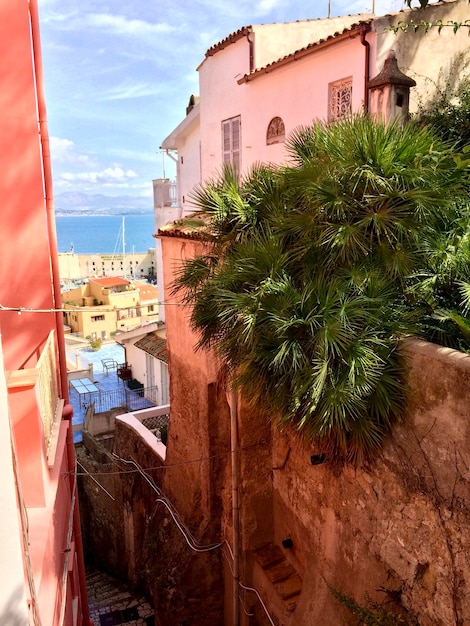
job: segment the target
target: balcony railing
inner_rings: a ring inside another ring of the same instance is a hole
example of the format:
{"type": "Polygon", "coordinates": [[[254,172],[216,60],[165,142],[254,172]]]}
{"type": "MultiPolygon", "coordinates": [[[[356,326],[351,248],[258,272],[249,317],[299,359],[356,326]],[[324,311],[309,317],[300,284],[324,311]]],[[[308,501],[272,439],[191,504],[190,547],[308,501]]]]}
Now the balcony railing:
{"type": "Polygon", "coordinates": [[[104,391],[95,391],[83,394],[80,394],[80,400],[84,409],[86,409],[93,404],[95,414],[110,411],[115,408],[124,408],[128,411],[139,410],[155,406],[157,402],[158,387],[147,387],[136,390],[131,389],[124,384],[115,389],[104,391]]]}
{"type": "Polygon", "coordinates": [[[154,205],[155,209],[166,207],[177,206],[177,186],[176,182],[165,179],[153,179],[154,201],[154,205]]]}
{"type": "Polygon", "coordinates": [[[51,331],[43,345],[37,348],[28,360],[28,364],[33,364],[37,354],[36,364],[32,366],[9,372],[8,377],[8,388],[33,387],[37,388],[38,412],[43,425],[44,437],[47,455],[50,460],[54,457],[58,431],[62,413],[63,401],[59,396],[56,359],[56,348],[54,338],[54,331],[51,331]]]}
{"type": "Polygon", "coordinates": [[[36,367],[38,374],[39,398],[40,413],[43,424],[46,444],[46,450],[50,446],[56,420],[61,418],[58,414],[59,404],[59,399],[56,364],[56,358],[54,338],[54,330],[49,335],[43,350],[38,360],[36,367]]]}

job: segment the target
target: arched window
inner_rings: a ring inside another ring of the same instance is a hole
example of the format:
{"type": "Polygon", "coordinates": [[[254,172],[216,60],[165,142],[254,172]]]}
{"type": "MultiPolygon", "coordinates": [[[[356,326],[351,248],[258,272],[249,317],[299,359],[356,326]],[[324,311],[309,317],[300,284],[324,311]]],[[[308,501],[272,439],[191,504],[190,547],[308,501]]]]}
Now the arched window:
{"type": "Polygon", "coordinates": [[[270,122],[267,129],[266,137],[266,141],[267,145],[283,142],[285,141],[285,126],[283,120],[279,117],[274,117],[270,122]]]}

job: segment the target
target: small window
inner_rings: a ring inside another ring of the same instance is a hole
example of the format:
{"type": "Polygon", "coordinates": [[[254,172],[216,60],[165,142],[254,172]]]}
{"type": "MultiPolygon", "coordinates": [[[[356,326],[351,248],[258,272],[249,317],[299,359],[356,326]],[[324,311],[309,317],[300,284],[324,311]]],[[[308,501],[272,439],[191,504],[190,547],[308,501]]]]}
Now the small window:
{"type": "Polygon", "coordinates": [[[328,119],[330,121],[337,121],[349,117],[352,113],[352,78],[347,78],[329,84],[329,96],[328,119]]]}
{"type": "Polygon", "coordinates": [[[270,122],[267,129],[266,137],[266,141],[267,145],[284,142],[285,140],[285,126],[282,118],[278,117],[274,117],[270,122]]]}
{"type": "Polygon", "coordinates": [[[98,316],[93,316],[91,317],[91,321],[95,322],[98,321],[104,321],[105,317],[104,315],[96,315],[98,316]]]}
{"type": "Polygon", "coordinates": [[[237,116],[232,118],[222,121],[222,157],[223,163],[231,165],[236,172],[240,172],[241,160],[241,116],[237,116]]]}

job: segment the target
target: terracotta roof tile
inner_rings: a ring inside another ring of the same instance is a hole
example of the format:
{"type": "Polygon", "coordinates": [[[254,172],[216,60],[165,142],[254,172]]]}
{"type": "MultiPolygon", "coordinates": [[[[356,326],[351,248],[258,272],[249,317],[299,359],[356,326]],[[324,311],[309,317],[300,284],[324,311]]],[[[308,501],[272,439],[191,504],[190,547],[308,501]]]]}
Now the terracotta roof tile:
{"type": "Polygon", "coordinates": [[[166,347],[166,341],[154,333],[153,332],[146,335],[146,336],[136,342],[134,345],[154,357],[168,364],[168,355],[166,347]]]}
{"type": "Polygon", "coordinates": [[[96,278],[90,279],[90,282],[94,282],[104,287],[109,287],[121,285],[130,285],[130,281],[124,278],[120,277],[105,277],[101,278],[96,278]]]}

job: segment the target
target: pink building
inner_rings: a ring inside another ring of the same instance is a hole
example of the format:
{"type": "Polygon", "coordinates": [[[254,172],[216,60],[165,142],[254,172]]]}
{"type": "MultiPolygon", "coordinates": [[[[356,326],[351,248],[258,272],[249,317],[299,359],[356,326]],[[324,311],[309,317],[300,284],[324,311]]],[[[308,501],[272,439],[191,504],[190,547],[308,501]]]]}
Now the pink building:
{"type": "Polygon", "coordinates": [[[75,461],[68,396],[62,317],[60,293],[49,153],[36,0],[3,0],[0,4],[0,154],[1,223],[0,236],[1,255],[0,272],[0,461],[2,484],[0,491],[0,623],[7,625],[80,626],[89,623],[75,476],[75,461]]]}
{"type": "Polygon", "coordinates": [[[452,29],[432,29],[426,34],[423,29],[394,32],[392,28],[403,22],[465,22],[468,18],[468,3],[464,0],[443,0],[431,4],[424,10],[407,10],[379,17],[365,14],[282,23],[243,26],[209,48],[198,68],[199,95],[192,95],[183,120],[161,144],[176,161],[177,198],[163,215],[161,209],[165,204],[159,181],[155,181],[155,204],[156,226],[191,212],[191,191],[195,186],[217,175],[224,163],[233,163],[244,173],[257,163],[282,163],[289,159],[284,142],[296,128],[320,120],[329,121],[364,111],[398,114],[405,103],[399,98],[390,103],[383,97],[374,99],[368,82],[380,73],[390,52],[394,50],[400,70],[417,83],[411,94],[410,111],[415,112],[420,102],[425,103],[439,89],[445,89],[446,79],[458,80],[459,73],[463,75],[470,59],[467,29],[453,33],[452,29]]]}

